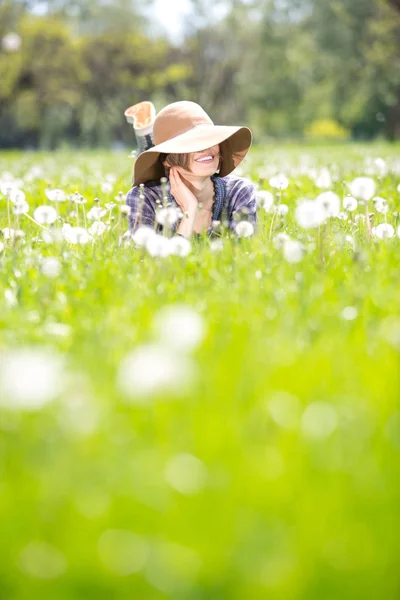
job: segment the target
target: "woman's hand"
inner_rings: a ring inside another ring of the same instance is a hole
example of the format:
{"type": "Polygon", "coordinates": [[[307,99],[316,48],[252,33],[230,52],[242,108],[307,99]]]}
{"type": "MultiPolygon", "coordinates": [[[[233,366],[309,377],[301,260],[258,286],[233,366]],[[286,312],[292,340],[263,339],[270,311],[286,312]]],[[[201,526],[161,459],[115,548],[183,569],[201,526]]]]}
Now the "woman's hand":
{"type": "Polygon", "coordinates": [[[185,184],[181,176],[176,168],[172,167],[170,170],[169,180],[171,193],[175,199],[184,216],[181,221],[177,230],[177,233],[187,238],[189,238],[192,234],[198,206],[198,202],[196,197],[185,184]]]}
{"type": "Polygon", "coordinates": [[[197,212],[198,202],[196,197],[185,184],[181,176],[176,167],[171,167],[169,177],[171,194],[173,195],[178,205],[184,214],[188,213],[189,215],[197,212]]]}

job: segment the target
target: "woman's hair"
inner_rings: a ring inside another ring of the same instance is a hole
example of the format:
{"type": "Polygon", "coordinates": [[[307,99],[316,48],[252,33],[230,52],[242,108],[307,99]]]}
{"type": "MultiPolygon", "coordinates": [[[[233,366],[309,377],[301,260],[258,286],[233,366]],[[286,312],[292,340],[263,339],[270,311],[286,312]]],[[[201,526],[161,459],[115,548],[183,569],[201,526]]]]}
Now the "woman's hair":
{"type": "Polygon", "coordinates": [[[181,167],[187,171],[190,171],[189,164],[190,166],[190,154],[188,153],[181,154],[173,153],[165,154],[163,153],[159,155],[162,165],[166,159],[169,167],[165,167],[167,176],[169,173],[169,168],[178,166],[181,167]]]}

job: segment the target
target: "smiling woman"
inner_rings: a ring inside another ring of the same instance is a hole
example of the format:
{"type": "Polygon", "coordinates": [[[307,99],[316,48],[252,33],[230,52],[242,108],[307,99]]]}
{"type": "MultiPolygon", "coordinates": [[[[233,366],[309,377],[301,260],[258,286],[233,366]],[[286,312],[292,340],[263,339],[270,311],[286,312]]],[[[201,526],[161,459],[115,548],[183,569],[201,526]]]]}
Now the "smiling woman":
{"type": "Polygon", "coordinates": [[[127,120],[134,125],[140,153],[135,163],[134,174],[134,185],[128,194],[126,200],[131,209],[130,226],[132,233],[141,225],[156,227],[161,230],[167,225],[159,220],[160,206],[163,196],[162,178],[169,180],[167,203],[175,209],[176,220],[168,225],[173,232],[188,238],[194,233],[213,232],[212,224],[217,221],[226,220],[230,229],[235,231],[238,221],[248,221],[253,225],[256,219],[256,207],[255,188],[251,181],[231,174],[242,161],[250,149],[252,138],[251,131],[245,126],[216,126],[204,110],[195,102],[181,101],[170,104],[162,109],[152,123],[152,115],[156,114],[151,102],[140,103],[126,111],[127,120]]]}

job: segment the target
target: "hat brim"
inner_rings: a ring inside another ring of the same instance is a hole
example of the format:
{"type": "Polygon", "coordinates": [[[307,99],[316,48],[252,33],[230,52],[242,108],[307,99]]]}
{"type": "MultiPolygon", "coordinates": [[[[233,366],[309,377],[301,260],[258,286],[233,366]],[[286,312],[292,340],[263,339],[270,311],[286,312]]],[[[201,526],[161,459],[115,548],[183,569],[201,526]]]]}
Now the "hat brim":
{"type": "Polygon", "coordinates": [[[219,144],[222,160],[219,174],[222,178],[232,172],[243,160],[251,147],[252,135],[250,128],[239,126],[219,126],[202,124],[194,127],[188,131],[154,147],[140,154],[136,160],[134,168],[134,177],[133,184],[137,185],[159,179],[165,175],[164,167],[159,160],[159,156],[162,152],[166,154],[173,153],[187,153],[198,152],[219,144]]]}

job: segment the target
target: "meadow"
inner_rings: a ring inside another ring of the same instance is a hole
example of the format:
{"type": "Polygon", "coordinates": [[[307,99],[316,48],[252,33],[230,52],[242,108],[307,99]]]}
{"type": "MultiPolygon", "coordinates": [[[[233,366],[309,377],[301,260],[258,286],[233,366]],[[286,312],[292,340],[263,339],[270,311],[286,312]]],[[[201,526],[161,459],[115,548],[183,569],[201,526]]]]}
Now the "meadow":
{"type": "Polygon", "coordinates": [[[190,246],[151,244],[130,237],[124,199],[131,182],[132,162],[127,152],[0,153],[0,320],[0,527],[0,599],[5,600],[132,600],[338,600],[399,599],[400,394],[400,147],[392,144],[302,147],[296,146],[254,148],[240,172],[258,185],[258,221],[254,235],[243,225],[241,236],[222,230],[221,238],[193,240],[190,246]]]}

